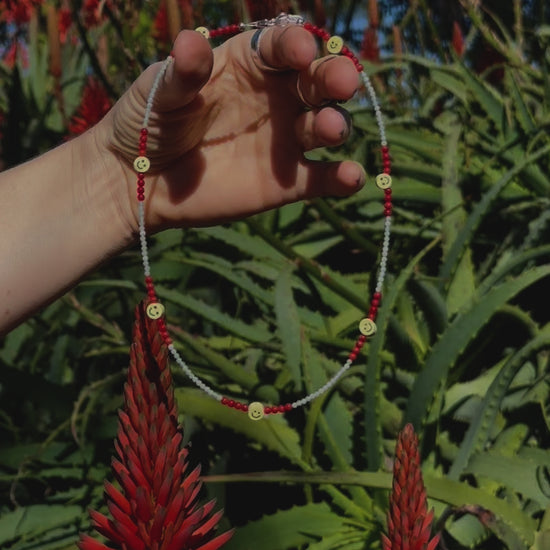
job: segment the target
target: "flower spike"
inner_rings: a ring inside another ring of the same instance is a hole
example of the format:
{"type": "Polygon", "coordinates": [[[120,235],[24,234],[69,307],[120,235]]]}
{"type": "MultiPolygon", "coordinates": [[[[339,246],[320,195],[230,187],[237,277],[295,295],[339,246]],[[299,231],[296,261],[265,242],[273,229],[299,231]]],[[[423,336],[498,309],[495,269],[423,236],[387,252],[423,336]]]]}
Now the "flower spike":
{"type": "Polygon", "coordinates": [[[182,433],[177,421],[177,413],[167,351],[158,330],[157,321],[147,317],[143,303],[137,308],[127,381],[124,389],[125,403],[119,414],[119,424],[115,447],[117,456],[112,460],[112,470],[119,486],[105,482],[105,495],[110,518],[96,511],[89,511],[94,529],[108,540],[106,545],[87,535],[82,534],[78,545],[81,550],[217,550],[229,540],[233,531],[226,532],[214,538],[213,534],[222,516],[222,512],[213,513],[215,501],[199,506],[198,497],[202,485],[199,467],[188,473],[188,451],[182,445],[182,433]]]}
{"type": "Polygon", "coordinates": [[[382,550],[435,550],[439,541],[439,533],[430,539],[433,516],[433,510],[427,511],[427,496],[420,465],[420,455],[418,449],[418,438],[414,431],[412,424],[407,424],[399,434],[396,447],[393,474],[393,482],[388,511],[387,522],[388,535],[382,535],[382,550]]]}

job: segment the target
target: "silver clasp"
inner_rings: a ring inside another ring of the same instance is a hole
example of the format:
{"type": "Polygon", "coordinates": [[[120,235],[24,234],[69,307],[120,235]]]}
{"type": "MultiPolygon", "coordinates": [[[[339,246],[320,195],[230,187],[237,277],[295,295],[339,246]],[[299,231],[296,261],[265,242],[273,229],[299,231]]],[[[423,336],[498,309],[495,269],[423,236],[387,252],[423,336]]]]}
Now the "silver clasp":
{"type": "Polygon", "coordinates": [[[275,25],[279,26],[296,25],[302,25],[305,23],[305,19],[301,16],[297,15],[293,15],[282,13],[275,18],[275,25]]]}
{"type": "Polygon", "coordinates": [[[245,24],[246,27],[252,29],[258,29],[275,26],[280,26],[284,27],[290,25],[302,25],[305,23],[305,19],[301,16],[282,13],[275,18],[269,19],[264,19],[249,23],[245,24]]]}

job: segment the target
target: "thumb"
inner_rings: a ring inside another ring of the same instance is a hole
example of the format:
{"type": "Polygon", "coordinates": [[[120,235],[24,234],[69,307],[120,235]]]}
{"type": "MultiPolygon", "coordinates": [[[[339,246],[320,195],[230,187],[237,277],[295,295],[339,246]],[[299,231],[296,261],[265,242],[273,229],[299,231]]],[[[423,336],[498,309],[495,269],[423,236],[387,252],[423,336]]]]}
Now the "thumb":
{"type": "Polygon", "coordinates": [[[175,40],[172,53],[174,60],[168,68],[162,84],[159,89],[155,100],[159,111],[169,111],[183,107],[193,100],[210,77],[213,64],[213,53],[209,43],[198,31],[185,30],[180,32],[175,40]]]}

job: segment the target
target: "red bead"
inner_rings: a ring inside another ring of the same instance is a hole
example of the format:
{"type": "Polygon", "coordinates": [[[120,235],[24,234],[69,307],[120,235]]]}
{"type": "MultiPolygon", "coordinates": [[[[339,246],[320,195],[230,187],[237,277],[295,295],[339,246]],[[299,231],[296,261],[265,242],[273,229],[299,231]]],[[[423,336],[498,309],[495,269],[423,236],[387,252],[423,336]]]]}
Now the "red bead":
{"type": "Polygon", "coordinates": [[[379,300],[381,300],[382,296],[383,295],[379,292],[376,292],[373,294],[373,298],[375,298],[379,300]]]}
{"type": "Polygon", "coordinates": [[[144,127],[140,130],[141,135],[143,136],[147,136],[148,134],[148,129],[144,127]]]}
{"type": "Polygon", "coordinates": [[[368,336],[361,334],[358,339],[358,342],[362,343],[360,344],[363,345],[366,341],[368,336]]]}
{"type": "Polygon", "coordinates": [[[352,361],[355,361],[357,357],[357,354],[353,352],[349,354],[348,359],[352,361]]]}
{"type": "Polygon", "coordinates": [[[353,349],[353,353],[357,355],[361,350],[362,346],[361,346],[358,344],[356,344],[353,349]]]}
{"type": "Polygon", "coordinates": [[[264,414],[266,414],[267,415],[272,413],[272,408],[270,407],[265,407],[264,410],[264,414]]]}
{"type": "Polygon", "coordinates": [[[374,307],[378,307],[380,303],[380,300],[375,298],[374,297],[371,301],[371,306],[374,307]]]}
{"type": "Polygon", "coordinates": [[[221,404],[226,405],[227,405],[228,399],[224,396],[223,398],[222,396],[221,403],[221,404]]]}
{"type": "Polygon", "coordinates": [[[391,198],[392,193],[392,189],[390,188],[386,189],[385,188],[384,192],[386,196],[390,196],[391,198]]]}
{"type": "Polygon", "coordinates": [[[324,41],[328,41],[331,36],[326,30],[323,30],[321,36],[321,37],[324,41]]]}
{"type": "Polygon", "coordinates": [[[288,412],[292,410],[292,405],[289,403],[288,403],[284,405],[284,408],[286,412],[288,412]]]}
{"type": "Polygon", "coordinates": [[[137,197],[138,201],[143,202],[145,199],[145,195],[143,194],[138,194],[137,197]]]}
{"type": "Polygon", "coordinates": [[[358,72],[362,72],[364,71],[364,67],[360,62],[357,66],[357,67],[358,72]]]}

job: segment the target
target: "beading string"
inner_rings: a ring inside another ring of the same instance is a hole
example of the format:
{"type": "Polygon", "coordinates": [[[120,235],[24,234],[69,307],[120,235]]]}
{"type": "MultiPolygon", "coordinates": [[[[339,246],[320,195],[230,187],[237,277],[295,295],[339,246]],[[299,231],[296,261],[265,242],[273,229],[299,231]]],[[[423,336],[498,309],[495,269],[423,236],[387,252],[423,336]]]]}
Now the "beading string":
{"type": "Polygon", "coordinates": [[[134,168],[137,174],[137,197],[139,205],[139,236],[145,283],[148,298],[147,315],[151,318],[157,320],[158,330],[173,359],[193,383],[202,391],[222,404],[236,410],[247,412],[250,419],[259,420],[266,415],[283,413],[304,406],[331,389],[352,365],[366,342],[376,333],[376,317],[381,303],[384,281],[386,276],[390,242],[392,216],[391,161],[382,112],[373,86],[360,61],[339,36],[330,35],[327,31],[308,22],[299,16],[282,14],[276,18],[258,21],[252,23],[226,26],[210,30],[204,27],[195,29],[207,38],[227,37],[252,29],[262,30],[271,26],[299,25],[323,41],[328,53],[344,55],[352,61],[362,81],[373,109],[378,129],[383,170],[375,179],[376,184],[384,193],[384,222],[383,239],[375,288],[371,298],[369,311],[359,323],[359,335],[341,368],[322,386],[315,391],[295,401],[283,404],[266,406],[256,401],[248,404],[222,395],[203,381],[191,370],[174,345],[167,328],[165,318],[165,308],[158,299],[151,273],[145,223],[145,173],[150,169],[150,162],[147,156],[148,125],[157,91],[164,75],[174,59],[171,55],[165,60],[155,78],[147,100],[139,141],[138,154],[134,162],[134,168]]]}

